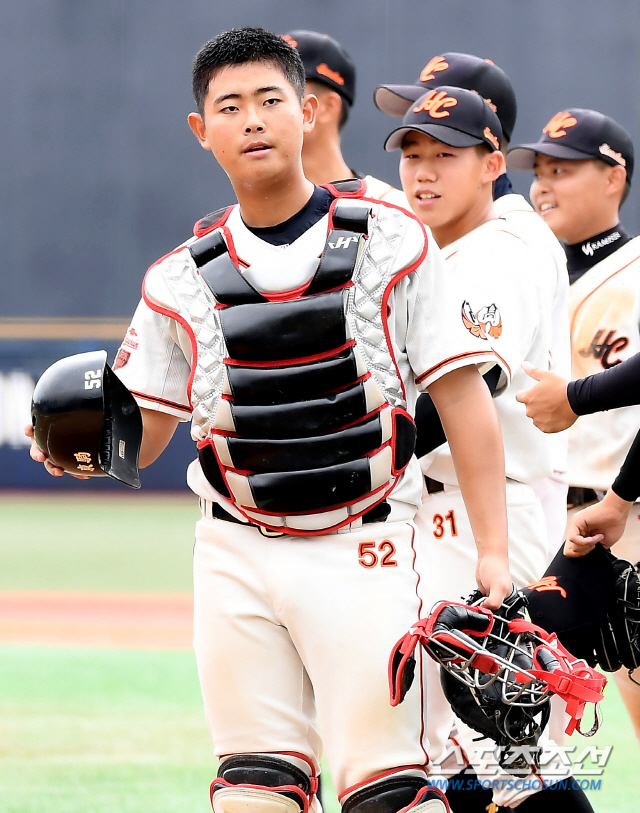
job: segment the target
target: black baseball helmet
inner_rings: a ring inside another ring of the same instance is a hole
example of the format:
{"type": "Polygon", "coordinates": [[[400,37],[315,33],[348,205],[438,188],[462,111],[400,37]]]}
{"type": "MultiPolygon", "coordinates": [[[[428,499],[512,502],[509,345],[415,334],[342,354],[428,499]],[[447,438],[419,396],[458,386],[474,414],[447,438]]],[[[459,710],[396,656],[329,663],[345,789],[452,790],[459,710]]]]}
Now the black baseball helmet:
{"type": "Polygon", "coordinates": [[[134,488],[140,488],[138,463],[143,427],[140,410],[133,396],[108,365],[106,351],[100,350],[71,356],[57,361],[46,370],[37,382],[32,399],[32,422],[37,445],[53,464],[72,474],[96,477],[109,476],[134,488]]]}

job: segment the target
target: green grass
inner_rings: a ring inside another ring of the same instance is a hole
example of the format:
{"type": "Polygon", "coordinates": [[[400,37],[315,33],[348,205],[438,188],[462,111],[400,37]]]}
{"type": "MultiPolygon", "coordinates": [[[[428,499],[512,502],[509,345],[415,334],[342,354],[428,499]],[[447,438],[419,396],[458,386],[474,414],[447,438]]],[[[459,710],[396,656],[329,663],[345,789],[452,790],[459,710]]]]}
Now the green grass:
{"type": "Polygon", "coordinates": [[[0,648],[0,807],[3,813],[179,813],[210,813],[207,790],[215,770],[209,734],[205,724],[193,655],[189,653],[150,652],[5,646],[0,648]]]}
{"type": "Polygon", "coordinates": [[[190,592],[192,588],[192,553],[195,525],[199,512],[196,495],[148,497],[139,495],[120,497],[100,495],[48,495],[40,493],[14,495],[6,492],[0,496],[0,590],[69,590],[153,592],[190,592]]]}

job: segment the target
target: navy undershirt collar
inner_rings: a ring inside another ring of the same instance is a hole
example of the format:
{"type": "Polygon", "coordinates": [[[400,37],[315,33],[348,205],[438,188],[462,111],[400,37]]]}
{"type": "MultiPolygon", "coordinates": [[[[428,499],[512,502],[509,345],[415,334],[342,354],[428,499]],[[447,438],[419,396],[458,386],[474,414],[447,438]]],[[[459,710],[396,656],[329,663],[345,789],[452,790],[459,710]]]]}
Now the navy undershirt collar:
{"type": "Polygon", "coordinates": [[[333,197],[327,189],[314,185],[314,190],[310,198],[303,208],[290,218],[282,223],[269,227],[258,228],[246,226],[252,233],[266,242],[276,246],[281,246],[291,244],[322,218],[327,214],[333,201],[333,197]]]}
{"type": "Polygon", "coordinates": [[[567,267],[569,274],[570,284],[576,282],[584,273],[620,248],[632,239],[629,235],[619,224],[614,227],[598,234],[580,243],[563,245],[567,258],[567,267]]]}

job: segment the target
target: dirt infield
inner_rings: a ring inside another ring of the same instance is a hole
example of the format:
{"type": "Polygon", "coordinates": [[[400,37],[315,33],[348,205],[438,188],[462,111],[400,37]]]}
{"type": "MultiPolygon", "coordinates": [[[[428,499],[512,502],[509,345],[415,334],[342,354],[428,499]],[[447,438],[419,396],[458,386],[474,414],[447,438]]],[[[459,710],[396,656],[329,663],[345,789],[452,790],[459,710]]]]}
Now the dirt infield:
{"type": "Polygon", "coordinates": [[[176,593],[154,593],[150,594],[83,592],[0,591],[0,643],[29,644],[57,646],[184,650],[192,649],[192,616],[193,598],[190,594],[176,593]]]}

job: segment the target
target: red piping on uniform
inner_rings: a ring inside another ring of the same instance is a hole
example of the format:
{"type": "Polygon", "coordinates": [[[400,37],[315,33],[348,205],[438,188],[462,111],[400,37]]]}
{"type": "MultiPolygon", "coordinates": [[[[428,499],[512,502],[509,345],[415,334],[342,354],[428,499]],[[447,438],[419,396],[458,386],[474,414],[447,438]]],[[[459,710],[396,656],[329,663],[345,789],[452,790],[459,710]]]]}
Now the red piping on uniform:
{"type": "Polygon", "coordinates": [[[140,398],[165,405],[179,410],[191,414],[191,408],[171,401],[136,391],[130,390],[131,394],[140,398]]]}
{"type": "Polygon", "coordinates": [[[180,323],[187,333],[189,337],[192,349],[192,355],[191,370],[187,385],[187,394],[190,408],[192,409],[191,389],[197,366],[197,360],[198,356],[196,339],[192,329],[188,322],[181,316],[177,313],[162,307],[152,302],[147,295],[146,290],[146,279],[151,270],[160,263],[169,257],[183,250],[188,250],[187,246],[183,246],[165,255],[150,266],[145,275],[142,285],[142,296],[145,302],[150,309],[161,314],[169,317],[180,323]]]}
{"type": "MultiPolygon", "coordinates": [[[[435,372],[448,365],[464,358],[468,358],[491,355],[500,356],[492,350],[485,351],[476,351],[463,353],[446,359],[442,361],[430,368],[415,379],[415,383],[418,384],[435,372]]],[[[507,364],[507,368],[510,375],[510,369],[507,364]]],[[[506,364],[502,358],[501,361],[506,364]]]]}
{"type": "Polygon", "coordinates": [[[225,365],[238,366],[256,368],[271,368],[286,367],[305,364],[338,355],[356,344],[355,340],[349,340],[344,344],[336,348],[306,357],[266,362],[241,360],[236,359],[226,358],[223,361],[225,365]]]}

